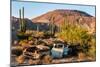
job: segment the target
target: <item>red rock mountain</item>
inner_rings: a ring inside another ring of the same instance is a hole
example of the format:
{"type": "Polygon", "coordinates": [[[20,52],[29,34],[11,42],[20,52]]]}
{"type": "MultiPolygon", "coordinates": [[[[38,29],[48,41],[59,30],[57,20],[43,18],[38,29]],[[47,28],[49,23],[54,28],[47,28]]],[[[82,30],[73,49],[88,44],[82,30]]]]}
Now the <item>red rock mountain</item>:
{"type": "MultiPolygon", "coordinates": [[[[57,26],[61,25],[64,21],[66,18],[66,22],[73,23],[80,23],[80,24],[85,26],[83,27],[87,27],[90,32],[95,32],[95,28],[96,24],[95,26],[96,22],[95,23],[96,18],[95,17],[88,14],[84,12],[76,10],[69,10],[65,9],[67,10],[62,9],[58,9],[58,10],[51,11],[44,14],[35,18],[31,19],[31,20],[27,18],[25,18],[25,20],[27,23],[27,29],[33,29],[33,30],[37,28],[37,24],[40,23],[50,23],[51,21],[50,17],[51,17],[55,18],[52,20],[54,20],[54,24],[57,26]]],[[[17,18],[13,16],[11,17],[12,29],[13,27],[16,31],[19,27],[19,18],[17,18]]],[[[43,29],[48,29],[48,26],[44,25],[40,25],[40,29],[42,30],[43,29]]]]}
{"type": "Polygon", "coordinates": [[[64,21],[65,18],[67,22],[72,23],[79,23],[83,25],[89,29],[90,31],[90,29],[94,31],[95,29],[95,22],[96,24],[95,19],[96,21],[95,17],[88,14],[82,11],[74,10],[60,9],[56,9],[58,10],[51,11],[47,13],[32,19],[32,22],[35,23],[50,23],[51,19],[50,21],[50,17],[54,17],[54,24],[58,26],[58,25],[63,23],[64,21]]]}

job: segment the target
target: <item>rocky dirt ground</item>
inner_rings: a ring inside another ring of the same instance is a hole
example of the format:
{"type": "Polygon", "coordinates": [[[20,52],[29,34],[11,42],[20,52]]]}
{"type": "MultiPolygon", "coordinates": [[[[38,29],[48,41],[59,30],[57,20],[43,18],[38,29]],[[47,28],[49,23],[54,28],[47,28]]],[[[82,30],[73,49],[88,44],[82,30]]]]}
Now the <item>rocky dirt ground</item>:
{"type": "Polygon", "coordinates": [[[13,56],[12,55],[11,65],[25,66],[30,65],[40,65],[45,64],[43,65],[48,64],[57,64],[66,63],[70,63],[83,62],[89,62],[94,61],[96,60],[90,57],[81,58],[77,57],[72,57],[64,58],[56,59],[52,59],[52,62],[50,63],[43,63],[43,60],[27,60],[22,64],[18,64],[16,61],[15,57],[13,56]],[[30,63],[30,64],[29,65],[29,63],[30,63]]]}

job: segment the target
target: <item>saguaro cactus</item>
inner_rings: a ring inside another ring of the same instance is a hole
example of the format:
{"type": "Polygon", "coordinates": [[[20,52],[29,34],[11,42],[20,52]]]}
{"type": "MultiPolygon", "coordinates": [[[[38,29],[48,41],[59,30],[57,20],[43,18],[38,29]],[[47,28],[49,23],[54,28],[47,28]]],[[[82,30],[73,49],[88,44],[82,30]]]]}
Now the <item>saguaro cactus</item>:
{"type": "Polygon", "coordinates": [[[37,23],[37,35],[39,31],[39,25],[37,23]]]}
{"type": "Polygon", "coordinates": [[[51,20],[51,33],[53,36],[54,32],[54,19],[56,18],[52,17],[51,20]]]}
{"type": "Polygon", "coordinates": [[[55,19],[54,21],[55,17],[53,16],[51,16],[47,19],[51,22],[50,25],[50,29],[51,35],[54,35],[55,33],[55,23],[54,25],[55,19]]]}
{"type": "Polygon", "coordinates": [[[25,32],[26,30],[26,24],[24,20],[24,6],[22,9],[22,20],[21,17],[21,10],[20,8],[19,13],[20,19],[19,20],[20,26],[20,30],[21,32],[25,32]]]}
{"type": "Polygon", "coordinates": [[[21,24],[21,9],[19,9],[19,26],[21,26],[19,28],[20,32],[22,28],[21,27],[22,27],[21,24]]]}

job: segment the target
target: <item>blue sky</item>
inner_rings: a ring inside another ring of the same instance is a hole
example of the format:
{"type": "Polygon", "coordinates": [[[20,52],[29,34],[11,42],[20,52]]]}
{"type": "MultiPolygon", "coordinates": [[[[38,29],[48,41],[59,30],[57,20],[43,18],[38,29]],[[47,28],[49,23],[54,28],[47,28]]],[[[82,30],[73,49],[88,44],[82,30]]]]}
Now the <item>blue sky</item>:
{"type": "Polygon", "coordinates": [[[95,16],[95,6],[88,6],[84,5],[86,6],[81,5],[77,5],[65,4],[58,4],[50,3],[46,3],[32,2],[26,2],[22,1],[24,2],[20,1],[12,1],[12,7],[11,5],[12,11],[12,16],[19,17],[19,9],[23,7],[24,7],[25,11],[25,17],[27,18],[31,18],[29,19],[34,18],[43,14],[47,13],[48,11],[52,11],[58,9],[67,9],[78,10],[83,11],[93,16],[95,16]]]}

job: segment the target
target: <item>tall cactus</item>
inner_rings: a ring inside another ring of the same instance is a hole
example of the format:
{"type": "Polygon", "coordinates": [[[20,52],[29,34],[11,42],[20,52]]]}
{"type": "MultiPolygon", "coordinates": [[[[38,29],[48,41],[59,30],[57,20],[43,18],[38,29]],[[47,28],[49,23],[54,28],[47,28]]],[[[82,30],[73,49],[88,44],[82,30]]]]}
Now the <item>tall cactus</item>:
{"type": "Polygon", "coordinates": [[[22,28],[23,30],[21,31],[25,32],[26,30],[26,24],[24,18],[24,6],[23,9],[23,13],[22,11],[23,16],[22,23],[22,28]]]}
{"type": "Polygon", "coordinates": [[[55,20],[54,22],[55,17],[53,16],[51,16],[47,19],[51,22],[50,25],[50,29],[51,35],[54,35],[55,33],[55,25],[54,24],[55,20]]]}
{"type": "Polygon", "coordinates": [[[61,32],[60,29],[61,31],[60,25],[59,23],[58,26],[57,32],[61,32]]]}
{"type": "Polygon", "coordinates": [[[54,19],[56,18],[52,17],[51,24],[51,33],[53,36],[54,32],[54,19]]]}
{"type": "Polygon", "coordinates": [[[68,22],[68,20],[66,19],[68,15],[66,13],[64,16],[64,24],[66,29],[68,22]]]}
{"type": "Polygon", "coordinates": [[[37,35],[39,31],[39,25],[37,23],[37,35]]]}
{"type": "Polygon", "coordinates": [[[19,26],[20,26],[19,28],[20,32],[22,28],[21,24],[22,26],[21,21],[21,9],[19,9],[19,26]]]}
{"type": "Polygon", "coordinates": [[[64,27],[66,30],[68,26],[69,21],[68,23],[67,16],[68,16],[65,12],[63,15],[63,26],[58,25],[61,26],[59,28],[59,32],[62,32],[64,27]]]}
{"type": "Polygon", "coordinates": [[[26,24],[24,20],[24,6],[22,9],[22,20],[21,17],[21,9],[19,10],[20,18],[20,22],[19,20],[20,24],[20,30],[21,32],[25,32],[26,30],[26,24]]]}

